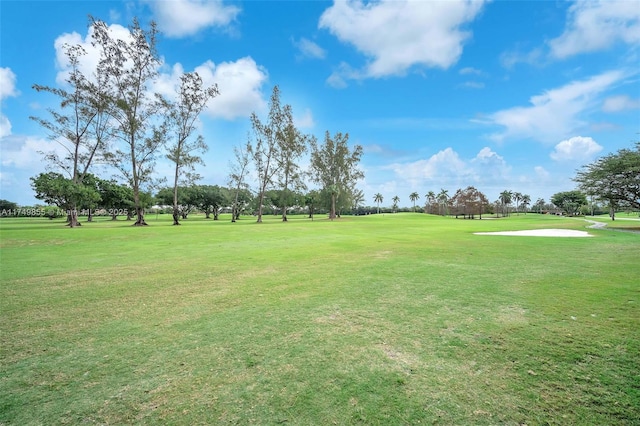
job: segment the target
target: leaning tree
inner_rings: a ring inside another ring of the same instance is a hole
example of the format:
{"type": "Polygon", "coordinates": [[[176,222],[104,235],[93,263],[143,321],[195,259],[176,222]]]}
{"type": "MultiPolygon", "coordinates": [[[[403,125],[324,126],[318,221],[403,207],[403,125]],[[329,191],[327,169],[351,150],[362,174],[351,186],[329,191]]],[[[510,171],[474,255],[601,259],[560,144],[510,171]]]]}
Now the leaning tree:
{"type": "MultiPolygon", "coordinates": [[[[69,192],[63,196],[69,227],[81,226],[78,220],[77,209],[82,200],[86,200],[87,189],[82,187],[95,160],[102,154],[109,139],[110,129],[107,111],[107,103],[102,88],[105,78],[102,67],[95,71],[92,81],[82,73],[80,66],[82,59],[88,53],[79,45],[64,44],[63,49],[69,72],[63,87],[54,87],[35,84],[33,88],[37,91],[52,94],[59,98],[59,107],[49,109],[51,118],[29,117],[48,131],[50,139],[62,148],[63,156],[54,151],[43,153],[50,169],[63,172],[65,176],[53,178],[48,174],[41,174],[31,180],[42,190],[44,180],[54,183],[57,190],[65,189],[69,192]],[[60,179],[68,179],[69,183],[63,183],[60,179]]],[[[39,195],[44,193],[36,189],[39,195]]]]}

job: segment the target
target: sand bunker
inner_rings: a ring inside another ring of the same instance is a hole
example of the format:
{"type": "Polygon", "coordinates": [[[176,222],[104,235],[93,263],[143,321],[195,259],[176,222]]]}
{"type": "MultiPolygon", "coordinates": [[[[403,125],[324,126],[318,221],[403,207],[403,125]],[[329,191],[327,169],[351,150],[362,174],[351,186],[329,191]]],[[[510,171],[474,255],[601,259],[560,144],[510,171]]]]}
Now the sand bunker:
{"type": "Polygon", "coordinates": [[[478,232],[473,234],[478,235],[492,235],[515,236],[524,236],[547,237],[592,237],[592,235],[584,231],[561,229],[541,229],[537,230],[508,231],[498,232],[478,232]]]}

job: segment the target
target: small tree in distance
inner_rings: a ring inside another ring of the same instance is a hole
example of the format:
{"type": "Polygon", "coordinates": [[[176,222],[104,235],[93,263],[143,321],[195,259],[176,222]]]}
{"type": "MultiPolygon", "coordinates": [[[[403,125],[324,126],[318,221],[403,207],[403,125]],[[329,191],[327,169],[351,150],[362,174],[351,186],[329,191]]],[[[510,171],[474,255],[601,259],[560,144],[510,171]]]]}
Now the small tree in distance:
{"type": "Polygon", "coordinates": [[[378,203],[377,204],[377,212],[379,215],[380,211],[380,203],[384,202],[383,201],[383,197],[380,193],[376,193],[374,196],[374,202],[378,203]]]}
{"type": "Polygon", "coordinates": [[[311,168],[310,172],[311,178],[314,182],[322,185],[324,191],[328,192],[330,196],[330,219],[336,219],[336,199],[339,194],[348,194],[352,192],[358,179],[364,178],[364,173],[357,167],[363,153],[363,147],[356,144],[351,151],[348,146],[349,135],[338,132],[332,137],[328,131],[325,134],[325,142],[319,146],[315,140],[311,140],[311,168]]]}
{"type": "Polygon", "coordinates": [[[509,214],[509,206],[511,205],[513,193],[509,190],[505,190],[499,194],[499,199],[501,203],[501,208],[503,216],[508,216],[509,214]]]}
{"type": "Polygon", "coordinates": [[[287,210],[288,198],[292,192],[306,190],[297,161],[307,151],[310,139],[310,137],[301,133],[294,125],[290,105],[285,105],[284,130],[282,137],[278,137],[278,182],[282,189],[281,198],[280,203],[282,207],[282,221],[287,221],[287,210]]]}
{"type": "Polygon", "coordinates": [[[246,177],[248,173],[248,167],[250,162],[250,158],[252,154],[252,148],[250,142],[247,142],[243,148],[238,147],[234,147],[234,153],[235,161],[230,163],[229,186],[232,192],[232,215],[231,222],[235,222],[239,219],[240,213],[240,209],[239,207],[242,194],[248,191],[249,186],[246,182],[246,177]]]}
{"type": "Polygon", "coordinates": [[[410,200],[413,202],[413,206],[414,214],[416,211],[416,204],[415,206],[416,201],[420,198],[419,194],[416,192],[414,192],[409,195],[410,200]]]}
{"type": "Polygon", "coordinates": [[[282,107],[280,103],[280,92],[278,86],[275,86],[273,90],[269,105],[269,111],[267,121],[263,123],[254,112],[251,116],[251,122],[254,133],[255,143],[250,150],[256,170],[258,179],[257,220],[258,223],[262,223],[263,207],[265,200],[265,193],[273,183],[273,179],[277,174],[279,170],[279,151],[281,144],[280,140],[285,139],[285,127],[290,121],[287,117],[291,115],[291,109],[282,107]]]}
{"type": "Polygon", "coordinates": [[[173,225],[180,225],[179,218],[178,191],[179,183],[184,186],[191,186],[201,177],[195,173],[195,165],[203,163],[202,158],[196,154],[205,152],[208,148],[202,136],[198,135],[194,140],[189,140],[195,130],[195,123],[199,116],[206,106],[208,101],[219,94],[218,89],[216,85],[204,89],[201,77],[196,72],[183,74],[180,78],[177,102],[167,102],[167,129],[173,137],[173,144],[169,147],[167,157],[174,165],[173,188],[173,225]]]}
{"type": "Polygon", "coordinates": [[[582,206],[587,205],[587,200],[585,194],[579,191],[571,191],[561,192],[554,194],[551,198],[551,202],[557,207],[563,210],[563,212],[569,216],[574,216],[578,214],[582,206]]]}
{"type": "Polygon", "coordinates": [[[448,213],[448,207],[449,199],[448,190],[444,189],[441,189],[440,193],[438,194],[437,198],[441,211],[440,215],[446,216],[448,213]]]}

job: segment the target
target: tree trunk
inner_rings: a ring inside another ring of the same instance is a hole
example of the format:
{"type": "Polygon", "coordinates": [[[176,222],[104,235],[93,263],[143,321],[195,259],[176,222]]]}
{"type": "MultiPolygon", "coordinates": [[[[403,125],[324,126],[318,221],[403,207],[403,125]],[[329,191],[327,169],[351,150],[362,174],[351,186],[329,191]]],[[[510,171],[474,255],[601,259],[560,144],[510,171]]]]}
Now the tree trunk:
{"type": "Polygon", "coordinates": [[[88,209],[88,215],[87,222],[93,222],[93,215],[91,209],[88,209]]]}
{"type": "Polygon", "coordinates": [[[330,219],[332,220],[336,218],[336,198],[335,194],[332,194],[331,197],[331,206],[330,219]]]}
{"type": "Polygon", "coordinates": [[[173,226],[180,225],[179,218],[179,209],[175,206],[174,206],[172,214],[173,220],[173,226]]]}
{"type": "Polygon", "coordinates": [[[78,214],[76,209],[72,207],[68,212],[67,218],[68,224],[66,225],[72,228],[81,226],[81,224],[78,220],[78,214]]]}
{"type": "Polygon", "coordinates": [[[137,218],[133,226],[146,226],[149,225],[145,222],[144,217],[144,208],[140,207],[136,207],[136,212],[137,218]]]}
{"type": "Polygon", "coordinates": [[[262,223],[262,210],[264,198],[264,185],[263,188],[260,193],[258,202],[259,202],[257,219],[257,223],[262,223]]]}

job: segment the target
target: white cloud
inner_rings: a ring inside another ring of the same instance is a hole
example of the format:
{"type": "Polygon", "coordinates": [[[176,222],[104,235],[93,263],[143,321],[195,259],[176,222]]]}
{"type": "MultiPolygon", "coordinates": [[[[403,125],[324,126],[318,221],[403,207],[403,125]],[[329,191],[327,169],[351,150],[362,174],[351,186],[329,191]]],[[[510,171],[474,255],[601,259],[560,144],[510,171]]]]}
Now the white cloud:
{"type": "Polygon", "coordinates": [[[409,163],[396,163],[389,166],[395,173],[398,177],[415,185],[421,181],[425,180],[442,179],[440,178],[455,176],[461,173],[465,173],[466,166],[458,154],[451,148],[447,148],[425,160],[420,160],[409,163]]]}
{"type": "Polygon", "coordinates": [[[464,67],[466,68],[462,68],[459,72],[460,75],[472,75],[483,76],[484,74],[481,70],[473,68],[474,67],[464,67]]]}
{"type": "Polygon", "coordinates": [[[25,137],[19,136],[11,136],[2,142],[2,150],[1,163],[2,167],[9,167],[19,169],[24,169],[38,171],[42,171],[43,164],[41,152],[45,153],[54,152],[61,156],[68,154],[61,145],[49,140],[38,137],[30,136],[25,137]]]}
{"type": "Polygon", "coordinates": [[[640,42],[640,7],[635,0],[607,0],[587,1],[582,0],[574,2],[569,8],[566,28],[562,35],[548,42],[553,57],[561,59],[585,52],[592,52],[607,49],[615,43],[620,42],[632,45],[640,42]]]}
{"type": "Polygon", "coordinates": [[[503,67],[510,69],[514,67],[518,63],[525,63],[531,65],[536,65],[540,64],[543,60],[544,54],[543,49],[537,48],[527,52],[522,52],[518,50],[513,50],[505,52],[500,55],[500,61],[503,67]]]}
{"type": "Polygon", "coordinates": [[[7,189],[16,184],[17,182],[13,173],[8,172],[0,171],[0,183],[3,189],[6,187],[7,189]]]}
{"type": "Polygon", "coordinates": [[[0,113],[0,139],[4,138],[10,135],[11,135],[12,126],[10,121],[9,120],[4,114],[0,113]]]}
{"type": "Polygon", "coordinates": [[[472,89],[482,89],[486,86],[485,85],[483,82],[469,81],[466,82],[461,84],[460,87],[472,89]]]}
{"type": "Polygon", "coordinates": [[[173,0],[169,1],[149,1],[148,3],[151,8],[158,23],[158,26],[164,35],[177,38],[194,35],[206,27],[225,26],[231,23],[237,16],[240,12],[240,8],[232,5],[226,5],[220,0],[173,0]]]}
{"type": "Polygon", "coordinates": [[[601,151],[604,148],[598,144],[590,137],[576,136],[562,141],[555,146],[554,150],[550,155],[551,158],[556,161],[580,161],[592,159],[594,155],[601,151]]]}
{"type": "Polygon", "coordinates": [[[19,93],[16,88],[16,76],[10,68],[4,68],[0,67],[0,101],[1,101],[9,97],[15,97],[19,95],[19,93]]]}
{"type": "Polygon", "coordinates": [[[449,147],[435,154],[429,158],[407,163],[396,163],[386,167],[394,172],[398,180],[405,181],[412,187],[418,187],[424,184],[446,187],[458,186],[459,187],[473,185],[479,187],[490,187],[499,186],[510,180],[512,167],[507,164],[504,158],[487,147],[482,148],[475,157],[468,159],[461,158],[458,153],[449,147]]]}
{"type": "Polygon", "coordinates": [[[446,69],[457,62],[462,53],[464,43],[470,38],[471,33],[463,29],[464,25],[474,20],[483,7],[484,1],[448,1],[432,2],[383,0],[366,4],[359,0],[337,1],[321,15],[318,27],[327,29],[339,39],[354,46],[370,60],[361,74],[347,74],[344,78],[365,77],[376,78],[393,75],[402,75],[412,66],[416,65],[446,69]]]}
{"type": "Polygon", "coordinates": [[[408,181],[413,187],[424,181],[448,181],[452,179],[456,179],[460,176],[469,174],[467,165],[452,148],[449,147],[428,158],[409,163],[395,163],[386,167],[395,172],[398,178],[408,181]]]}
{"type": "Polygon", "coordinates": [[[625,95],[616,96],[610,97],[604,100],[602,108],[603,112],[617,112],[627,110],[640,108],[640,100],[636,99],[635,100],[625,95]]]}
{"type": "MultiPolygon", "coordinates": [[[[56,53],[56,65],[59,71],[56,76],[56,82],[61,85],[65,85],[71,70],[65,51],[65,45],[73,46],[78,45],[86,52],[79,60],[79,69],[85,77],[91,79],[97,67],[100,60],[100,51],[98,47],[92,45],[92,41],[93,27],[90,27],[87,34],[84,38],[76,32],[70,33],[65,33],[57,37],[54,42],[54,46],[56,53]]],[[[128,29],[118,24],[113,24],[108,26],[108,30],[112,39],[127,41],[131,41],[131,35],[128,29]]]]}
{"type": "Polygon", "coordinates": [[[470,161],[470,165],[473,170],[472,173],[473,183],[477,184],[482,183],[486,185],[501,183],[508,179],[511,171],[511,167],[506,162],[503,157],[499,155],[487,147],[485,147],[479,151],[475,158],[470,161]]]}
{"type": "Polygon", "coordinates": [[[293,41],[295,47],[297,47],[303,57],[311,58],[316,59],[324,59],[326,56],[326,51],[316,43],[312,41],[302,37],[299,41],[293,41]]]}
{"type": "Polygon", "coordinates": [[[301,116],[294,116],[294,122],[295,126],[301,129],[310,129],[314,127],[315,123],[311,110],[307,107],[304,112],[301,116]]]}
{"type": "MultiPolygon", "coordinates": [[[[266,102],[263,98],[261,88],[268,76],[266,70],[260,66],[250,57],[245,57],[232,62],[224,62],[217,64],[209,60],[194,69],[202,77],[205,88],[216,83],[220,92],[219,96],[211,100],[205,113],[210,116],[231,119],[250,115],[252,111],[262,109],[266,106],[266,102]]],[[[85,76],[91,76],[96,68],[100,58],[100,51],[95,47],[91,45],[91,35],[93,31],[90,27],[86,38],[77,33],[66,33],[58,37],[55,42],[57,64],[60,70],[56,80],[62,85],[67,78],[70,70],[63,48],[65,44],[73,45],[78,44],[82,46],[87,53],[80,59],[80,69],[85,76]]],[[[184,72],[182,64],[178,63],[171,66],[167,64],[160,66],[160,74],[151,89],[170,98],[175,98],[175,90],[179,83],[179,76],[184,72]]],[[[130,37],[129,29],[113,23],[109,28],[113,38],[127,41],[130,37]]]]}
{"type": "MultiPolygon", "coordinates": [[[[10,68],[4,68],[0,67],[0,103],[5,99],[9,97],[15,97],[20,94],[16,88],[16,76],[10,68]]],[[[0,139],[10,135],[12,126],[8,118],[3,114],[0,108],[0,139]]]]}
{"type": "Polygon", "coordinates": [[[109,21],[111,22],[120,21],[121,17],[121,13],[117,10],[113,9],[110,9],[109,12],[109,21]]]}
{"type": "Polygon", "coordinates": [[[384,152],[385,151],[383,147],[378,144],[371,144],[363,146],[365,154],[367,154],[371,153],[372,154],[379,154],[384,152]]]}
{"type": "MultiPolygon", "coordinates": [[[[202,78],[204,87],[208,87],[217,84],[220,94],[214,98],[210,99],[204,114],[216,118],[222,118],[230,120],[239,117],[247,117],[254,111],[261,110],[266,107],[266,102],[262,95],[261,88],[267,78],[267,73],[262,67],[258,66],[251,57],[246,57],[233,62],[223,62],[219,64],[209,61],[198,66],[193,70],[202,78]]],[[[178,62],[172,67],[170,72],[162,72],[154,85],[152,89],[170,99],[175,99],[180,81],[180,77],[184,72],[183,66],[178,62]]]]}
{"type": "Polygon", "coordinates": [[[546,181],[550,176],[550,174],[544,167],[540,166],[535,166],[534,169],[535,172],[537,177],[542,181],[546,181]]]}
{"type": "Polygon", "coordinates": [[[494,124],[504,127],[504,131],[491,135],[492,139],[499,142],[509,138],[530,138],[546,142],[563,138],[585,125],[582,119],[582,115],[593,107],[601,93],[616,85],[625,77],[621,71],[611,71],[580,81],[574,81],[562,87],[550,90],[530,98],[530,106],[512,108],[495,112],[489,116],[490,121],[494,124]]]}
{"type": "Polygon", "coordinates": [[[160,94],[166,98],[173,101],[177,100],[177,92],[180,82],[180,77],[184,72],[183,64],[177,63],[171,67],[170,72],[168,69],[164,69],[165,72],[160,72],[157,79],[154,82],[152,90],[160,94]]]}
{"type": "Polygon", "coordinates": [[[326,83],[330,86],[337,89],[343,89],[347,87],[348,86],[345,80],[338,72],[334,72],[327,78],[326,83]]]}
{"type": "Polygon", "coordinates": [[[327,78],[326,83],[330,86],[335,88],[340,89],[347,87],[347,83],[346,80],[351,79],[360,79],[364,77],[360,71],[353,69],[350,65],[345,62],[341,62],[331,75],[327,78]]]}
{"type": "Polygon", "coordinates": [[[205,114],[212,117],[219,117],[230,120],[239,117],[247,117],[254,111],[263,110],[266,106],[266,101],[263,97],[261,90],[262,85],[266,82],[268,75],[266,70],[260,66],[250,57],[245,57],[232,62],[223,62],[216,65],[212,61],[208,61],[194,69],[201,77],[206,85],[217,84],[219,89],[220,95],[210,101],[205,114]]]}

